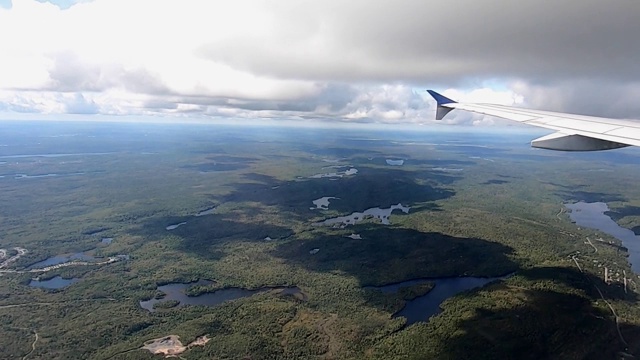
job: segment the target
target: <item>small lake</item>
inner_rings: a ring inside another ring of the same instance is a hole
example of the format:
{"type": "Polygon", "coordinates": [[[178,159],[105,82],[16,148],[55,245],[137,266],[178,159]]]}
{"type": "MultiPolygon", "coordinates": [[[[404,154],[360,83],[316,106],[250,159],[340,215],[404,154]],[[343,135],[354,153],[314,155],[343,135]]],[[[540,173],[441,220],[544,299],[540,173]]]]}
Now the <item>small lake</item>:
{"type": "Polygon", "coordinates": [[[323,197],[312,201],[312,202],[316,207],[312,207],[309,209],[313,210],[318,209],[324,210],[328,210],[330,200],[336,199],[340,199],[336,197],[323,197]]]}
{"type": "Polygon", "coordinates": [[[48,258],[47,259],[33,264],[28,267],[30,269],[37,269],[46,267],[60,264],[75,260],[80,261],[88,261],[86,262],[96,261],[95,257],[82,253],[75,253],[68,255],[59,255],[48,258]]]}
{"type": "Polygon", "coordinates": [[[216,207],[212,207],[212,208],[207,209],[199,212],[194,215],[197,217],[205,216],[207,215],[214,214],[216,209],[216,207]]]}
{"type": "Polygon", "coordinates": [[[37,175],[19,174],[15,174],[14,177],[16,179],[33,179],[42,178],[55,177],[68,176],[72,176],[85,175],[85,173],[83,172],[76,172],[74,173],[58,174],[58,173],[36,174],[37,175]]]}
{"type": "Polygon", "coordinates": [[[464,170],[463,168],[455,168],[437,167],[433,167],[435,168],[431,168],[431,170],[445,172],[460,172],[464,170]]]}
{"type": "Polygon", "coordinates": [[[60,289],[68,286],[80,280],[77,278],[65,279],[60,276],[56,276],[52,278],[47,280],[33,280],[33,279],[29,282],[29,286],[50,289],[60,289]]]}
{"type": "Polygon", "coordinates": [[[315,179],[326,178],[341,178],[345,176],[349,176],[354,175],[358,173],[358,170],[355,168],[349,168],[349,169],[343,172],[326,173],[322,174],[318,174],[308,177],[311,178],[315,179]]]}
{"type": "Polygon", "coordinates": [[[217,306],[225,302],[250,296],[259,293],[267,291],[277,291],[278,294],[296,296],[306,301],[306,295],[297,287],[266,287],[254,290],[250,290],[241,288],[233,288],[221,289],[211,293],[205,293],[198,296],[186,296],[185,291],[190,287],[200,285],[208,285],[213,283],[211,281],[202,280],[192,283],[174,283],[156,287],[166,295],[161,299],[152,299],[145,301],[140,301],[140,306],[145,309],[151,312],[155,312],[154,304],[170,300],[180,301],[176,307],[181,307],[187,305],[217,306]]]}
{"type": "Polygon", "coordinates": [[[632,269],[636,274],[640,274],[640,237],[635,235],[633,231],[619,226],[615,221],[605,214],[609,209],[606,203],[598,202],[589,203],[583,202],[579,202],[574,204],[565,204],[566,208],[571,210],[569,216],[577,225],[593,229],[599,230],[620,240],[624,247],[628,248],[629,260],[632,269]]]}
{"type": "Polygon", "coordinates": [[[481,287],[491,282],[506,278],[504,277],[492,277],[488,278],[472,277],[455,277],[457,278],[423,279],[412,280],[378,287],[367,287],[370,289],[376,289],[386,293],[397,293],[401,288],[432,282],[435,284],[434,288],[426,294],[418,297],[412,300],[406,301],[405,307],[394,315],[394,317],[404,317],[407,319],[406,326],[422,321],[428,322],[429,318],[441,312],[440,304],[447,299],[460,293],[469,290],[481,287]]]}
{"type": "Polygon", "coordinates": [[[187,224],[187,222],[181,222],[179,223],[167,226],[166,229],[166,230],[170,231],[175,229],[183,225],[187,224]]]}
{"type": "Polygon", "coordinates": [[[410,207],[406,207],[401,204],[390,206],[392,207],[383,209],[377,207],[368,209],[363,212],[355,212],[350,215],[328,219],[319,223],[313,223],[314,226],[342,226],[353,225],[369,217],[372,217],[381,220],[382,224],[389,225],[389,217],[394,210],[400,210],[406,214],[409,214],[410,207]]]}
{"type": "Polygon", "coordinates": [[[386,163],[391,166],[402,166],[404,164],[404,160],[400,159],[401,160],[386,159],[386,163]]]}

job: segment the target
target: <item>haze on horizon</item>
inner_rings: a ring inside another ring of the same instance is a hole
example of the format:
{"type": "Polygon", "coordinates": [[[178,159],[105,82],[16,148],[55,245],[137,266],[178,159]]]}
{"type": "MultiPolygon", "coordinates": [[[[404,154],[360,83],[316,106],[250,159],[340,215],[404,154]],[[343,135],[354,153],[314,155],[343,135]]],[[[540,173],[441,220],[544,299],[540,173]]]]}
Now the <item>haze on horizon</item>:
{"type": "MultiPolygon", "coordinates": [[[[0,119],[130,119],[143,118],[211,121],[312,120],[364,123],[432,123],[435,105],[424,89],[433,88],[461,101],[488,102],[602,116],[640,119],[640,66],[637,61],[640,8],[635,1],[570,0],[552,4],[530,0],[506,3],[498,0],[431,2],[404,0],[393,2],[356,0],[352,1],[242,0],[233,2],[133,0],[0,0],[0,80],[0,119]]],[[[454,112],[444,123],[456,124],[491,125],[495,120],[478,115],[454,112]]]]}

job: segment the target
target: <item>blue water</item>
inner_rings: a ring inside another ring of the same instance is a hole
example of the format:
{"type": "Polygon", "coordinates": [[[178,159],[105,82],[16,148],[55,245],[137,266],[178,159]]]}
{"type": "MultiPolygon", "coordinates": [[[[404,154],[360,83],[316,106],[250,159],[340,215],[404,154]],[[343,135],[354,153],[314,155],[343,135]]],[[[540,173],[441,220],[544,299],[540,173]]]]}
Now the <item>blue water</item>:
{"type": "Polygon", "coordinates": [[[406,317],[406,326],[421,321],[427,321],[433,316],[441,312],[440,304],[447,299],[462,292],[483,286],[493,281],[501,279],[504,277],[483,278],[473,277],[459,277],[455,278],[425,279],[412,280],[378,287],[371,287],[371,288],[380,290],[385,293],[396,293],[401,288],[431,282],[435,283],[434,288],[428,293],[413,300],[407,301],[405,307],[394,315],[394,317],[406,317]]]}
{"type": "Polygon", "coordinates": [[[587,203],[585,202],[579,202],[574,204],[566,204],[565,206],[571,210],[570,217],[577,225],[585,227],[599,230],[614,237],[622,242],[623,246],[628,248],[629,260],[632,269],[636,274],[640,274],[640,237],[635,235],[632,230],[620,227],[616,222],[604,213],[609,210],[607,204],[600,202],[587,203]]]}
{"type": "Polygon", "coordinates": [[[59,276],[46,280],[41,281],[35,280],[30,280],[29,286],[50,289],[60,289],[68,286],[80,280],[77,278],[65,279],[59,276]]]}
{"type": "Polygon", "coordinates": [[[300,289],[296,287],[267,287],[254,290],[250,290],[241,288],[230,288],[218,290],[211,293],[207,293],[197,296],[187,296],[185,292],[187,288],[197,285],[207,285],[212,283],[211,281],[201,280],[197,282],[185,284],[183,283],[174,283],[160,286],[156,289],[166,294],[162,299],[152,299],[145,301],[140,301],[140,306],[145,309],[151,312],[155,312],[153,305],[160,302],[171,300],[175,300],[180,302],[177,308],[186,305],[216,306],[225,302],[250,296],[260,292],[271,290],[281,290],[281,294],[285,294],[292,295],[296,293],[301,293],[300,289]]]}

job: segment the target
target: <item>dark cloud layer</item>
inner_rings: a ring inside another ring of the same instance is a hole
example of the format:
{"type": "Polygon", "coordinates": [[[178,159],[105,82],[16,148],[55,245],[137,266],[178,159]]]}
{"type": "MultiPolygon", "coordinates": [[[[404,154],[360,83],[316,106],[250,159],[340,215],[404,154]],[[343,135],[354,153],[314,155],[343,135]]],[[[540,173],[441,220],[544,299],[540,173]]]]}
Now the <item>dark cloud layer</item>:
{"type": "Polygon", "coordinates": [[[460,83],[470,78],[493,77],[515,77],[541,84],[576,78],[627,80],[640,77],[640,65],[637,60],[640,49],[640,20],[640,7],[636,1],[601,1],[593,0],[546,2],[528,0],[507,2],[496,0],[429,2],[414,0],[383,2],[357,0],[347,1],[305,2],[305,7],[289,3],[287,9],[276,14],[274,31],[264,32],[258,28],[241,38],[230,38],[204,45],[201,50],[201,56],[259,74],[288,78],[324,80],[437,82],[460,83]]]}

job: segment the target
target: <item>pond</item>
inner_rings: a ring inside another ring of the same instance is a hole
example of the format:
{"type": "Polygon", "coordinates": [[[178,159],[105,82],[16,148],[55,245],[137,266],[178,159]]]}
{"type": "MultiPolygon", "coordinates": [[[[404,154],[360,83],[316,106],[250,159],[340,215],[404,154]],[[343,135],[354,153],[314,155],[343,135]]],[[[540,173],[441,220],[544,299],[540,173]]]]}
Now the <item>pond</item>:
{"type": "Polygon", "coordinates": [[[175,229],[183,225],[187,224],[187,222],[181,222],[179,223],[167,226],[166,229],[166,230],[170,231],[175,229]]]}
{"type": "Polygon", "coordinates": [[[400,159],[401,160],[386,159],[386,163],[389,165],[394,166],[402,166],[404,164],[404,160],[400,159]]]}
{"type": "Polygon", "coordinates": [[[349,176],[354,175],[358,173],[358,170],[355,168],[349,168],[349,169],[343,172],[338,172],[319,174],[318,174],[308,177],[313,179],[328,178],[341,178],[345,176],[349,176]]]}
{"type": "Polygon", "coordinates": [[[205,216],[207,215],[214,214],[216,209],[216,207],[212,207],[212,208],[207,209],[199,212],[194,215],[197,217],[205,216]]]}
{"type": "Polygon", "coordinates": [[[112,243],[114,239],[115,238],[108,237],[104,237],[106,238],[102,238],[100,242],[107,245],[112,243]]]}
{"type": "Polygon", "coordinates": [[[155,312],[154,304],[172,300],[180,303],[175,307],[180,307],[188,305],[217,306],[225,302],[254,295],[255,294],[267,291],[275,291],[279,294],[286,295],[291,295],[302,300],[306,300],[306,295],[297,287],[287,287],[283,286],[269,287],[265,287],[253,290],[241,288],[227,288],[218,290],[210,293],[206,293],[196,296],[190,296],[186,295],[186,290],[192,286],[205,285],[211,285],[213,282],[205,280],[200,280],[193,283],[171,283],[166,285],[158,286],[157,290],[162,292],[166,295],[160,299],[152,299],[145,301],[140,301],[140,306],[145,309],[151,312],[155,312]]]}
{"type": "Polygon", "coordinates": [[[50,289],[60,289],[68,286],[80,280],[77,278],[65,279],[60,276],[56,276],[52,278],[47,280],[41,280],[43,281],[33,279],[29,282],[29,286],[50,289]]]}
{"type": "Polygon", "coordinates": [[[311,210],[319,209],[324,210],[328,210],[330,200],[336,199],[340,199],[336,197],[323,197],[312,201],[313,205],[317,206],[315,207],[310,207],[311,210]]]}

